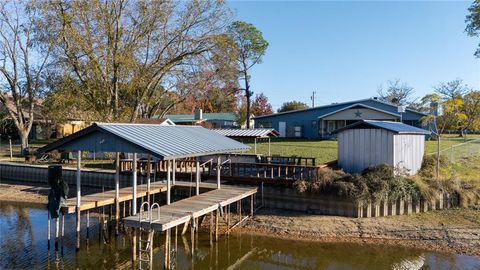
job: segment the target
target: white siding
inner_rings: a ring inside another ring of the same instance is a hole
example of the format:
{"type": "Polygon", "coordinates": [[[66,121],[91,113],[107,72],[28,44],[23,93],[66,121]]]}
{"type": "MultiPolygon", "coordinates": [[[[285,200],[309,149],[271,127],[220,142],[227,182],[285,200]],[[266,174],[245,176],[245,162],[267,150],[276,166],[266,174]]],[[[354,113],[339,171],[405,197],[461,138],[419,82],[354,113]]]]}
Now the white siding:
{"type": "Polygon", "coordinates": [[[424,154],[424,147],[425,135],[397,134],[394,137],[394,146],[396,150],[394,157],[394,165],[400,168],[406,169],[409,174],[412,175],[416,173],[420,169],[424,154]]]}
{"type": "Polygon", "coordinates": [[[370,166],[374,166],[384,164],[394,165],[394,156],[393,133],[386,130],[378,129],[349,129],[343,131],[338,134],[338,165],[345,170],[344,171],[352,173],[358,173],[370,166]]]}

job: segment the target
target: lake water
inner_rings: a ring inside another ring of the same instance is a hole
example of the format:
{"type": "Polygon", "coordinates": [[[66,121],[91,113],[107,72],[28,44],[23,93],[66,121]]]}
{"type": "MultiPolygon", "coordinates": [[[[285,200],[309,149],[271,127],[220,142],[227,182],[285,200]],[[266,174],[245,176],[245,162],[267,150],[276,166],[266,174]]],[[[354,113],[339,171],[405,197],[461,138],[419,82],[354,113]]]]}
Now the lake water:
{"type": "MultiPolygon", "coordinates": [[[[228,237],[221,236],[219,242],[210,247],[208,233],[199,231],[199,240],[195,247],[194,257],[190,252],[190,233],[186,239],[179,236],[177,240],[177,252],[172,254],[172,259],[176,262],[175,269],[445,269],[480,270],[480,258],[469,256],[442,254],[414,249],[375,245],[366,245],[343,243],[324,243],[286,240],[242,234],[233,234],[228,237]]],[[[131,239],[125,236],[113,237],[108,245],[99,236],[97,218],[91,218],[91,228],[88,243],[86,239],[85,224],[82,224],[81,251],[75,252],[75,223],[74,214],[67,217],[65,225],[66,234],[63,245],[63,253],[47,249],[47,214],[45,209],[12,204],[2,203],[0,207],[0,269],[98,269],[131,268],[131,239]]],[[[164,251],[162,247],[164,242],[162,235],[158,234],[155,240],[154,269],[163,269],[164,251]]],[[[174,235],[171,246],[175,247],[174,235]]]]}

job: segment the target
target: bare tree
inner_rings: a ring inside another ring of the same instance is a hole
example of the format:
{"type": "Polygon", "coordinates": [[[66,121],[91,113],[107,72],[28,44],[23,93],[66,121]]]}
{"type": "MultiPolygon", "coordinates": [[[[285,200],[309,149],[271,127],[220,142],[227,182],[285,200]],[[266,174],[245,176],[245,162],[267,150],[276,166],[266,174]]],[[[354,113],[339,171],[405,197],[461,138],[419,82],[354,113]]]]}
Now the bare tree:
{"type": "Polygon", "coordinates": [[[36,39],[36,25],[37,11],[30,3],[21,1],[3,2],[0,7],[0,75],[0,101],[4,106],[8,112],[9,117],[14,123],[21,139],[22,150],[28,147],[28,137],[33,125],[35,118],[34,110],[35,106],[38,101],[39,94],[42,88],[42,82],[46,65],[50,55],[51,49],[51,45],[42,43],[42,47],[36,39]]]}
{"type": "Polygon", "coordinates": [[[47,35],[53,39],[57,37],[61,39],[56,49],[57,60],[62,68],[69,70],[82,86],[77,96],[86,99],[92,108],[86,108],[97,112],[97,117],[102,120],[113,121],[121,118],[134,121],[143,110],[151,111],[157,109],[170,98],[183,95],[189,92],[177,91],[179,72],[190,73],[190,69],[215,46],[215,39],[228,25],[229,11],[223,1],[130,1],[120,0],[90,1],[76,0],[72,1],[59,0],[41,4],[45,23],[49,25],[47,35]]]}
{"type": "Polygon", "coordinates": [[[391,103],[397,105],[409,105],[412,101],[411,99],[414,92],[414,89],[406,83],[400,81],[400,79],[396,79],[394,80],[389,80],[387,83],[387,87],[380,86],[377,91],[380,100],[391,103]]]}
{"type": "Polygon", "coordinates": [[[444,100],[451,100],[455,99],[462,98],[462,96],[468,92],[468,88],[463,82],[461,79],[456,79],[454,80],[440,83],[440,84],[434,87],[434,91],[440,95],[444,100]]]}

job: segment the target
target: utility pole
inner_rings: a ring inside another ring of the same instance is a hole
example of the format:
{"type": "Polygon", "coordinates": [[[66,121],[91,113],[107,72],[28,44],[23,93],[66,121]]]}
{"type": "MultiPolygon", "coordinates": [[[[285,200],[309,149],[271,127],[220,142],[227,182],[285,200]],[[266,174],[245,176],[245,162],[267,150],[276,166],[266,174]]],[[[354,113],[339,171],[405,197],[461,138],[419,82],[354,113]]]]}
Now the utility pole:
{"type": "Polygon", "coordinates": [[[312,103],[312,108],[315,107],[315,97],[316,91],[313,91],[312,94],[311,98],[310,96],[312,103]]]}

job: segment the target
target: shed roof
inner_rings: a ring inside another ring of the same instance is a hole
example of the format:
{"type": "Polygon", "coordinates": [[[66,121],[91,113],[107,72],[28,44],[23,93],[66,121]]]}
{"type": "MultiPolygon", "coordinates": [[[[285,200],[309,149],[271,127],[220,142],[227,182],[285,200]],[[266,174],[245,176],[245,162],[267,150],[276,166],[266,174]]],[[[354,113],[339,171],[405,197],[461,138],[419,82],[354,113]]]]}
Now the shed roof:
{"type": "Polygon", "coordinates": [[[230,137],[251,137],[255,138],[266,137],[277,137],[279,134],[275,129],[259,128],[255,129],[213,129],[213,131],[217,132],[225,136],[230,137]]]}
{"type": "Polygon", "coordinates": [[[250,148],[243,144],[202,127],[194,126],[167,126],[144,124],[102,123],[96,123],[84,129],[41,148],[37,151],[43,153],[58,149],[74,151],[77,150],[103,152],[116,152],[139,153],[151,154],[161,159],[170,159],[190,157],[244,151],[250,148]]]}
{"type": "Polygon", "coordinates": [[[341,132],[341,131],[349,129],[362,128],[378,128],[388,130],[395,133],[400,134],[411,134],[428,135],[432,133],[424,129],[419,128],[399,122],[386,121],[370,120],[362,120],[357,122],[336,130],[335,133],[341,132]]]}

